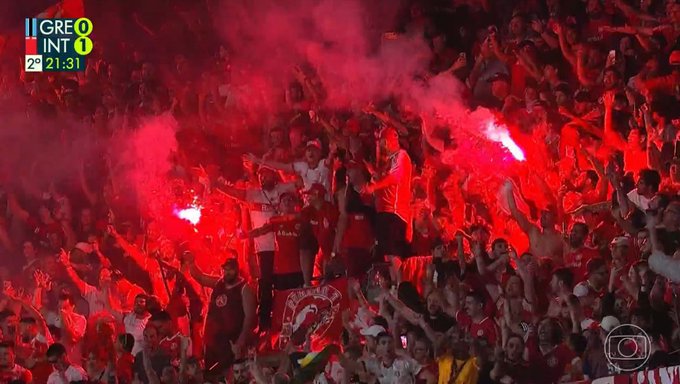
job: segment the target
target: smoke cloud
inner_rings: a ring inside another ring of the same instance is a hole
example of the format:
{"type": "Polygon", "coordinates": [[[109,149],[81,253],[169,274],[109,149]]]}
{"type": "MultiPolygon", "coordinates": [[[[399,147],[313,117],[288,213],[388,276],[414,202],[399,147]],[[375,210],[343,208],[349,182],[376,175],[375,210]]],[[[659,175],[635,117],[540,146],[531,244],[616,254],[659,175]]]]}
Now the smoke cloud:
{"type": "MultiPolygon", "coordinates": [[[[494,126],[493,132],[488,131],[489,122],[496,119],[489,110],[481,108],[471,112],[462,96],[464,87],[452,74],[444,73],[427,79],[427,72],[431,51],[421,31],[416,28],[407,34],[382,34],[386,31],[395,31],[399,27],[397,17],[405,8],[398,2],[387,1],[369,2],[354,0],[293,0],[282,3],[272,0],[257,1],[237,0],[222,3],[216,25],[232,52],[233,68],[241,68],[234,80],[246,82],[257,77],[265,94],[282,98],[281,91],[292,78],[292,68],[305,62],[319,78],[326,94],[325,105],[332,108],[345,108],[360,109],[368,103],[393,98],[399,101],[400,107],[424,119],[425,138],[432,141],[435,128],[447,131],[453,147],[436,142],[430,143],[441,152],[445,152],[445,163],[464,166],[475,162],[478,172],[482,164],[495,172],[508,157],[499,149],[508,136],[506,127],[494,126]]],[[[261,109],[265,113],[277,113],[271,106],[283,103],[255,103],[252,98],[240,97],[243,107],[261,109]]]]}
{"type": "Polygon", "coordinates": [[[122,185],[134,191],[143,214],[149,217],[162,217],[170,214],[169,208],[172,203],[172,191],[168,176],[173,167],[172,159],[178,148],[176,137],[178,126],[177,121],[168,113],[148,118],[140,122],[140,127],[130,134],[120,138],[111,148],[119,148],[120,152],[111,156],[122,171],[117,175],[122,185]]]}

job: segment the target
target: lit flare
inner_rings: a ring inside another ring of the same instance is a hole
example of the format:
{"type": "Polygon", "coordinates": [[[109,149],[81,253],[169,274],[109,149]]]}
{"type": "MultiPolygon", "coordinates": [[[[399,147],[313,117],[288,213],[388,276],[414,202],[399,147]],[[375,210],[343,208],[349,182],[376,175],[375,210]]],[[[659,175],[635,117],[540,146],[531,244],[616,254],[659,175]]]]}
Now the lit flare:
{"type": "Polygon", "coordinates": [[[485,133],[485,135],[489,140],[500,143],[504,148],[506,148],[515,159],[521,162],[527,160],[523,151],[511,137],[506,127],[497,125],[493,122],[488,122],[485,133]]]}

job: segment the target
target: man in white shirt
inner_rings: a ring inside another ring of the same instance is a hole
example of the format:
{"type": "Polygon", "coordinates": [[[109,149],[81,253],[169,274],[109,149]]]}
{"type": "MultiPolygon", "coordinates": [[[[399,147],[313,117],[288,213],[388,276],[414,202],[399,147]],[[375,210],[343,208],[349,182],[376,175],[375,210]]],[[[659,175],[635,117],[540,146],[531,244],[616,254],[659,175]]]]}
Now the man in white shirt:
{"type": "Polygon", "coordinates": [[[378,342],[376,351],[377,359],[370,362],[367,361],[366,367],[369,372],[374,375],[380,384],[414,384],[416,375],[421,369],[420,365],[414,360],[408,357],[397,356],[393,336],[385,332],[380,334],[377,338],[378,342]]]}
{"type": "Polygon", "coordinates": [[[629,192],[624,197],[622,187],[616,178],[612,179],[612,183],[617,192],[618,199],[621,209],[621,216],[626,217],[636,208],[644,212],[650,208],[650,203],[653,198],[658,192],[661,181],[661,177],[657,170],[644,169],[639,172],[636,188],[629,192]]]}
{"type": "MultiPolygon", "coordinates": [[[[318,183],[324,186],[327,192],[331,190],[330,178],[331,172],[329,167],[331,158],[322,158],[322,148],[320,140],[312,140],[307,143],[305,153],[305,158],[301,161],[292,162],[292,166],[294,173],[300,176],[303,182],[305,191],[309,190],[311,186],[318,183]]],[[[329,195],[327,194],[327,200],[329,195]]]]}
{"type": "Polygon", "coordinates": [[[408,235],[411,219],[411,188],[412,164],[409,155],[400,147],[398,134],[394,128],[389,127],[382,130],[380,134],[380,144],[381,158],[377,172],[373,172],[373,181],[364,186],[362,193],[374,193],[377,213],[375,226],[376,230],[377,252],[379,258],[387,257],[391,264],[391,276],[393,284],[399,284],[399,259],[408,256],[408,235]]]}
{"type": "Polygon", "coordinates": [[[74,311],[75,305],[73,297],[67,293],[62,293],[59,297],[58,308],[59,310],[58,315],[51,319],[48,319],[48,324],[60,329],[61,333],[58,341],[68,350],[68,358],[73,361],[81,361],[82,357],[82,340],[85,334],[87,323],[87,319],[74,311]]]}
{"type": "Polygon", "coordinates": [[[132,352],[133,356],[142,351],[143,347],[143,339],[144,341],[143,333],[149,320],[150,316],[147,310],[147,296],[143,294],[136,295],[133,310],[134,311],[123,316],[114,312],[114,316],[120,321],[121,317],[125,328],[125,332],[133,336],[134,340],[135,340],[132,352]]]}
{"type": "Polygon", "coordinates": [[[56,343],[50,346],[46,353],[48,362],[54,367],[54,372],[48,377],[47,384],[69,384],[74,381],[80,381],[89,379],[84,369],[78,365],[74,365],[68,360],[66,348],[61,344],[56,343]]]}

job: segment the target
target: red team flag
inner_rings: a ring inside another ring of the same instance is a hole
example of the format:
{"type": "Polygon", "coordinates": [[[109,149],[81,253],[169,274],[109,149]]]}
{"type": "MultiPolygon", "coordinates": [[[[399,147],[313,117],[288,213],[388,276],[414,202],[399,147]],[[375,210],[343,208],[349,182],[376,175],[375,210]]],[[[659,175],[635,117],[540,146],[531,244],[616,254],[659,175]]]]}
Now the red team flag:
{"type": "Polygon", "coordinates": [[[275,292],[272,315],[272,328],[274,347],[280,349],[284,348],[290,340],[296,345],[302,345],[306,339],[307,331],[311,332],[312,346],[313,350],[321,350],[326,344],[336,343],[340,338],[343,329],[341,316],[343,310],[349,308],[349,302],[347,296],[347,278],[342,278],[320,286],[308,288],[304,288],[275,292]]]}

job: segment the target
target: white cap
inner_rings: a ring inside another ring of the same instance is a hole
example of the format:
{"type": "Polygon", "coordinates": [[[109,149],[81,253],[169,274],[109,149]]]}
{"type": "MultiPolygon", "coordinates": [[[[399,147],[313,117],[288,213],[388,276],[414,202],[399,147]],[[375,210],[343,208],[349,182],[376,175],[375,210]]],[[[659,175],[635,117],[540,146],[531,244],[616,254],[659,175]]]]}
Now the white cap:
{"type": "Polygon", "coordinates": [[[603,330],[607,332],[610,332],[621,324],[619,320],[616,317],[612,316],[606,316],[601,320],[600,325],[603,330]]]}
{"type": "Polygon", "coordinates": [[[359,333],[364,336],[376,337],[381,333],[382,333],[386,332],[385,328],[381,326],[377,325],[371,325],[370,327],[362,329],[359,333]]]}

